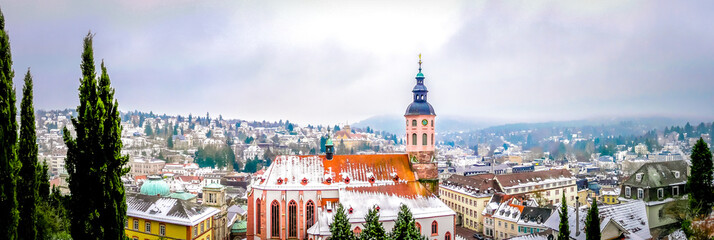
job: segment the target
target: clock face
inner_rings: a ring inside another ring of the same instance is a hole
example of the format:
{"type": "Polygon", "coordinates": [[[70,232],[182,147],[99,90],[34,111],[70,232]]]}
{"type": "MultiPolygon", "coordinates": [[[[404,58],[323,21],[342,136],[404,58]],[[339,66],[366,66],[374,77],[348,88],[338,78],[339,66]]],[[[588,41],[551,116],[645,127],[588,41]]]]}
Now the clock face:
{"type": "Polygon", "coordinates": [[[428,120],[427,119],[423,119],[422,121],[422,125],[425,126],[428,124],[428,120]]]}

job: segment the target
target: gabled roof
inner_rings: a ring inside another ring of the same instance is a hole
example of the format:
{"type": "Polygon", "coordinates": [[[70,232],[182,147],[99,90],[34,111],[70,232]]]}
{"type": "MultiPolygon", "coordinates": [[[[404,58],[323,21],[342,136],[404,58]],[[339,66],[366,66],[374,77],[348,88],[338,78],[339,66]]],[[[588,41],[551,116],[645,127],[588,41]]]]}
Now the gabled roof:
{"type": "Polygon", "coordinates": [[[522,184],[534,183],[538,183],[542,181],[550,180],[554,180],[566,178],[573,178],[572,174],[569,170],[565,169],[551,169],[553,170],[530,172],[513,173],[509,174],[497,175],[495,177],[503,188],[516,186],[522,184]]]}
{"type": "Polygon", "coordinates": [[[687,172],[688,164],[684,161],[665,161],[661,162],[649,162],[644,164],[636,171],[623,183],[624,185],[642,187],[648,187],[652,188],[657,187],[681,184],[686,183],[688,176],[687,172]],[[642,175],[640,182],[637,178],[638,173],[642,175]],[[679,177],[675,177],[675,171],[679,173],[679,177]]]}
{"type": "MultiPolygon", "coordinates": [[[[634,201],[629,203],[613,205],[607,205],[599,206],[599,210],[601,222],[600,227],[602,232],[608,225],[613,224],[619,229],[624,231],[625,239],[652,239],[650,230],[644,201],[634,201]]],[[[574,207],[568,207],[568,220],[571,233],[571,239],[581,240],[585,240],[585,223],[587,216],[588,208],[582,207],[579,210],[579,220],[580,234],[576,236],[576,216],[574,207]]],[[[559,214],[560,210],[560,206],[558,206],[549,219],[545,223],[546,226],[557,231],[559,226],[560,218],[559,214]]]]}

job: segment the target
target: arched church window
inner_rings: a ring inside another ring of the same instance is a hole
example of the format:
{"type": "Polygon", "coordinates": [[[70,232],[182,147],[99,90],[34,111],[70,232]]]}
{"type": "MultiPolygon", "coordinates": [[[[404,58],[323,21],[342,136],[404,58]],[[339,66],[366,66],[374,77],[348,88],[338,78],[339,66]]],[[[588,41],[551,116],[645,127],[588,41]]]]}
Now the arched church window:
{"type": "Polygon", "coordinates": [[[438,234],[438,223],[435,221],[432,222],[431,230],[431,234],[434,235],[438,234]]]}
{"type": "Polygon", "coordinates": [[[306,209],[307,213],[306,218],[306,229],[308,229],[314,224],[315,216],[315,205],[313,201],[311,200],[309,200],[306,205],[306,209]]]}
{"type": "Polygon", "coordinates": [[[280,235],[280,207],[278,201],[274,200],[271,205],[271,217],[270,222],[271,220],[271,237],[279,237],[280,235]]]}
{"type": "Polygon", "coordinates": [[[259,198],[257,201],[256,199],[256,218],[255,216],[256,222],[256,232],[257,234],[261,234],[261,202],[259,198]]]}
{"type": "Polygon", "coordinates": [[[427,144],[427,135],[425,132],[422,136],[422,145],[426,146],[427,144]]]}
{"type": "Polygon", "coordinates": [[[417,137],[416,133],[413,133],[412,136],[412,145],[417,145],[417,137]]]}
{"type": "Polygon", "coordinates": [[[294,200],[289,202],[289,215],[288,217],[289,221],[289,227],[288,236],[291,237],[297,237],[297,205],[295,201],[294,200]]]}

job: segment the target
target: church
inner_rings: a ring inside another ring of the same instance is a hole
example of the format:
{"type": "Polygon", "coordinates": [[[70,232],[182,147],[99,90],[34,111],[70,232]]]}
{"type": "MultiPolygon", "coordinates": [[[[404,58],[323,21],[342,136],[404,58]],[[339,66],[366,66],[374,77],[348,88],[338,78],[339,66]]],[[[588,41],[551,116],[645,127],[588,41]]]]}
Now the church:
{"type": "Polygon", "coordinates": [[[427,89],[425,85],[420,61],[415,86],[413,90],[413,102],[408,106],[405,114],[406,142],[406,153],[396,154],[350,155],[334,155],[334,148],[331,138],[326,142],[326,155],[282,156],[276,157],[271,166],[252,184],[252,188],[248,194],[248,213],[247,239],[297,239],[324,240],[330,237],[329,226],[338,204],[342,204],[345,208],[354,232],[358,234],[363,230],[364,217],[369,209],[374,206],[380,212],[380,220],[388,233],[393,227],[401,204],[407,205],[412,212],[417,227],[422,235],[435,240],[454,240],[454,221],[455,213],[434,194],[438,192],[438,172],[435,160],[435,111],[427,101],[427,89]]]}

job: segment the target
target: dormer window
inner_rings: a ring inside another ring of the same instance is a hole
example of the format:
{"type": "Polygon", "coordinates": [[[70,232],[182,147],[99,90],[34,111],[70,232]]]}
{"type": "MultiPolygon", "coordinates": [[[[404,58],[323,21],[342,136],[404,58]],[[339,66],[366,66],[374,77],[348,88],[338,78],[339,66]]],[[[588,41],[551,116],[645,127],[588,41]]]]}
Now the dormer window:
{"type": "Polygon", "coordinates": [[[277,180],[277,184],[279,184],[279,185],[283,183],[283,179],[282,178],[278,178],[277,180]]]}
{"type": "Polygon", "coordinates": [[[308,183],[308,179],[307,178],[303,178],[301,181],[302,185],[306,185],[308,183]]]}
{"type": "Polygon", "coordinates": [[[637,182],[641,182],[642,180],[643,173],[637,173],[636,176],[636,180],[637,182]]]}
{"type": "Polygon", "coordinates": [[[331,184],[332,180],[332,179],[328,177],[325,181],[327,184],[331,184]]]}
{"type": "Polygon", "coordinates": [[[350,178],[348,177],[347,177],[344,179],[344,183],[347,184],[351,183],[350,182],[350,178]]]}
{"type": "Polygon", "coordinates": [[[379,212],[381,208],[378,206],[376,206],[375,209],[378,213],[379,212]]]}
{"type": "Polygon", "coordinates": [[[351,206],[348,210],[349,215],[350,214],[353,214],[354,210],[351,206]]]}
{"type": "Polygon", "coordinates": [[[680,172],[678,171],[673,171],[673,174],[675,178],[679,178],[680,176],[680,172]]]}
{"type": "Polygon", "coordinates": [[[376,180],[374,176],[371,176],[368,180],[369,182],[373,184],[373,182],[374,184],[376,180]]]}

